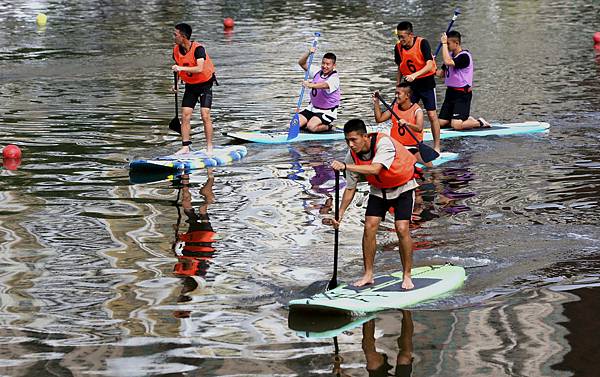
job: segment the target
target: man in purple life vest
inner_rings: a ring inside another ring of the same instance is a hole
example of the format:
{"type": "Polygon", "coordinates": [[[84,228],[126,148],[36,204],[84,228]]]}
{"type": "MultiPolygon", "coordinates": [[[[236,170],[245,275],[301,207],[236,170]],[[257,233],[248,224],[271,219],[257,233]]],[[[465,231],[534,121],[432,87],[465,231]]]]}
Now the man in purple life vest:
{"type": "Polygon", "coordinates": [[[470,115],[470,106],[472,98],[473,72],[474,65],[471,53],[467,50],[463,50],[461,46],[461,34],[457,31],[451,31],[447,33],[443,33],[441,37],[443,62],[445,64],[435,73],[440,77],[445,77],[445,81],[447,88],[444,102],[439,114],[439,122],[441,127],[451,126],[454,130],[463,130],[481,127],[492,127],[483,117],[476,119],[470,115]]]}
{"type": "Polygon", "coordinates": [[[309,55],[315,52],[315,48],[311,47],[309,51],[302,55],[298,63],[305,71],[309,70],[309,76],[313,79],[303,81],[303,87],[310,89],[310,104],[299,113],[300,127],[314,133],[330,131],[333,127],[332,122],[337,119],[337,110],[340,104],[341,95],[339,75],[336,70],[336,55],[330,52],[323,55],[320,69],[316,67],[308,67],[307,62],[309,55]]]}

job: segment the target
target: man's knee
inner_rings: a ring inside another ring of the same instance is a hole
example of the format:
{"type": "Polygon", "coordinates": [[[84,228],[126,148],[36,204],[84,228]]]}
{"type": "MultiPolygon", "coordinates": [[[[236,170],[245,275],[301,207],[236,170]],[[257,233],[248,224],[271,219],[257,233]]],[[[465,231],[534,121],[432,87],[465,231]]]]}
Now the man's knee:
{"type": "Polygon", "coordinates": [[[371,216],[368,216],[365,221],[364,228],[365,234],[371,235],[375,235],[378,229],[379,224],[380,222],[379,218],[371,216]]]}
{"type": "Polygon", "coordinates": [[[396,231],[399,236],[399,237],[403,237],[410,236],[410,232],[409,228],[410,221],[408,220],[399,220],[395,221],[395,227],[396,231]]]}
{"type": "Polygon", "coordinates": [[[462,130],[463,128],[463,120],[457,119],[452,119],[451,123],[450,123],[452,128],[458,130],[462,130]]]}

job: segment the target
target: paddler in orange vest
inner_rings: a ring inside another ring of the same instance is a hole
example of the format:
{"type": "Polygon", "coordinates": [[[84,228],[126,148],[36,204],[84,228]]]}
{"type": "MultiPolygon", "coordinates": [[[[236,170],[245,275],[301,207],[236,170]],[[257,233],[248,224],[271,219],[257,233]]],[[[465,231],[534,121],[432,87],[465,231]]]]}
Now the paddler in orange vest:
{"type": "Polygon", "coordinates": [[[394,113],[401,119],[399,121],[388,109],[382,113],[379,99],[375,92],[373,95],[373,100],[375,121],[379,123],[387,121],[391,118],[392,124],[390,131],[390,136],[406,147],[410,152],[414,154],[418,162],[431,168],[432,163],[425,163],[421,157],[418,148],[418,142],[423,142],[423,111],[419,105],[411,101],[412,90],[408,83],[402,82],[396,88],[396,100],[393,109],[394,113]],[[405,129],[408,127],[417,140],[405,129]]]}
{"type": "MultiPolygon", "coordinates": [[[[213,130],[210,112],[212,104],[212,89],[213,83],[216,79],[214,66],[203,45],[195,41],[190,41],[192,30],[191,26],[185,23],[180,23],[175,26],[173,56],[176,63],[172,66],[172,70],[178,73],[179,77],[185,84],[185,90],[182,102],[182,123],[181,127],[182,147],[176,154],[183,154],[191,152],[191,123],[192,113],[196,103],[200,102],[202,118],[207,145],[207,152],[212,152],[212,138],[213,130]]],[[[177,90],[176,86],[173,90],[177,90]]]]}
{"type": "Polygon", "coordinates": [[[413,91],[411,100],[414,104],[422,101],[430,122],[434,144],[434,149],[439,152],[441,150],[440,141],[440,126],[437,115],[436,109],[437,105],[435,91],[435,82],[436,64],[431,52],[431,48],[427,40],[421,37],[418,37],[413,34],[413,27],[411,23],[407,21],[398,23],[396,33],[399,41],[395,46],[394,52],[395,56],[395,61],[398,67],[396,84],[399,84],[403,78],[409,83],[413,91]]]}
{"type": "Polygon", "coordinates": [[[414,166],[416,159],[402,144],[383,133],[376,133],[368,134],[365,123],[359,119],[353,119],[344,124],[344,132],[346,141],[350,149],[346,157],[345,162],[333,161],[330,166],[337,171],[345,171],[347,185],[344,191],[339,213],[339,222],[333,222],[336,227],[341,223],[346,210],[353,200],[360,175],[364,175],[370,186],[370,193],[366,210],[364,230],[362,242],[364,269],[364,275],[352,285],[359,287],[374,283],[374,263],[376,248],[376,234],[380,223],[390,209],[394,207],[395,227],[400,245],[400,255],[403,268],[403,279],[402,286],[405,290],[414,288],[411,278],[413,243],[409,231],[409,226],[415,199],[415,190],[418,186],[414,176],[414,166]]]}

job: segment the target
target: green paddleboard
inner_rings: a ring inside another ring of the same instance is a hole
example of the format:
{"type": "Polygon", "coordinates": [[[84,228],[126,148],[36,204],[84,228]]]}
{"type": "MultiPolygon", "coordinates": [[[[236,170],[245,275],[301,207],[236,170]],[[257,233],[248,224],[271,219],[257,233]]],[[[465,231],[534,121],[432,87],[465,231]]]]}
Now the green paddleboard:
{"type": "Polygon", "coordinates": [[[390,309],[400,309],[412,306],[418,303],[438,297],[461,286],[466,278],[465,270],[461,267],[448,264],[413,268],[412,273],[412,278],[415,289],[407,290],[401,288],[403,272],[396,272],[388,275],[376,276],[374,284],[369,285],[358,288],[350,285],[343,284],[334,289],[305,298],[290,301],[288,305],[291,311],[317,311],[336,312],[343,315],[375,312],[390,309]]]}

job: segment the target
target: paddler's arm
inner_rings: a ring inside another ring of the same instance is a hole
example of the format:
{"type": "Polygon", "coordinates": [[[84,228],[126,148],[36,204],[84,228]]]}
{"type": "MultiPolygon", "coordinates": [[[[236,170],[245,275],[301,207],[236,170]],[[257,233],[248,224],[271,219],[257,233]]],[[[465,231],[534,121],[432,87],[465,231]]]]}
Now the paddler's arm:
{"type": "Polygon", "coordinates": [[[203,71],[203,67],[204,65],[205,59],[198,59],[197,61],[197,65],[195,66],[190,67],[175,65],[172,66],[172,70],[176,72],[182,72],[180,71],[191,73],[199,73],[203,71]]]}
{"type": "Polygon", "coordinates": [[[298,63],[306,72],[308,69],[307,60],[311,53],[313,53],[317,50],[315,48],[311,46],[311,48],[306,52],[302,55],[298,61],[298,63]]]}
{"type": "Polygon", "coordinates": [[[391,113],[387,110],[383,112],[381,110],[379,98],[377,96],[378,92],[374,92],[372,96],[374,111],[375,120],[378,124],[379,123],[389,120],[391,117],[391,113]]]}
{"type": "Polygon", "coordinates": [[[430,71],[434,68],[434,61],[432,60],[428,60],[423,68],[410,75],[406,76],[405,77],[406,81],[411,82],[418,78],[423,74],[430,71]]]}
{"type": "Polygon", "coordinates": [[[406,126],[412,131],[418,132],[422,132],[423,128],[424,121],[423,112],[422,110],[418,111],[417,110],[415,124],[409,123],[402,119],[398,122],[401,124],[406,126]]]}
{"type": "Polygon", "coordinates": [[[442,51],[443,63],[448,67],[454,67],[455,65],[454,59],[450,56],[450,54],[447,43],[447,37],[446,33],[443,33],[440,38],[442,45],[442,51]]]}
{"type": "Polygon", "coordinates": [[[305,87],[311,89],[328,89],[330,88],[328,83],[325,81],[326,82],[315,83],[309,80],[304,80],[302,84],[305,87]]]}

